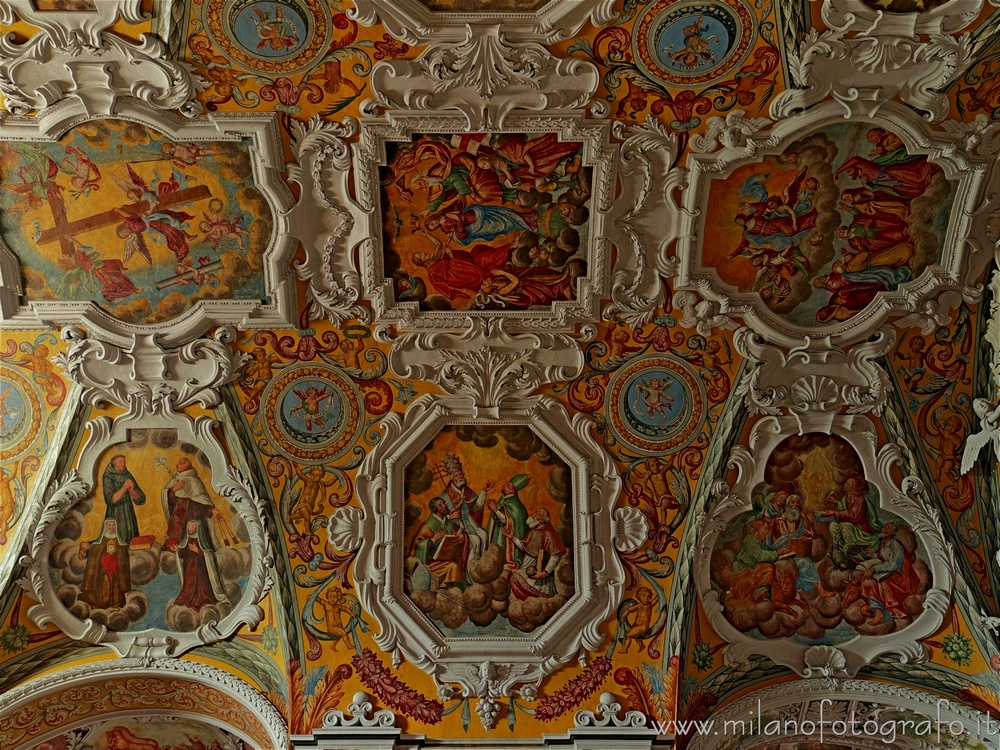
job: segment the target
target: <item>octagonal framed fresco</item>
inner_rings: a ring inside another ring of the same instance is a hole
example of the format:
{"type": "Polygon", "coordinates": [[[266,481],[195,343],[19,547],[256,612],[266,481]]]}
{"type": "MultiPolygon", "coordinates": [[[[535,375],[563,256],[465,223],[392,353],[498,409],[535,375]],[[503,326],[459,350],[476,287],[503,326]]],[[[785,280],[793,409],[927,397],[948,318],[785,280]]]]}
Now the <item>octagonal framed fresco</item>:
{"type": "Polygon", "coordinates": [[[850,677],[881,654],[895,654],[916,664],[930,658],[927,647],[921,641],[939,628],[950,605],[955,575],[954,553],[944,535],[937,512],[923,498],[923,482],[911,475],[894,481],[893,467],[904,462],[901,449],[889,443],[876,452],[877,434],[871,419],[856,415],[808,417],[769,417],[756,424],[749,439],[752,451],[737,445],[730,454],[729,466],[739,472],[734,486],[719,482],[697,540],[696,588],[707,616],[716,632],[727,642],[726,663],[740,663],[756,653],[805,676],[850,677]]]}
{"type": "Polygon", "coordinates": [[[614,510],[621,484],[616,468],[591,435],[586,419],[571,419],[562,405],[543,396],[500,407],[496,418],[483,418],[466,399],[426,396],[413,403],[403,418],[393,413],[382,422],[384,438],[364,462],[356,483],[364,510],[342,509],[331,520],[331,536],[339,547],[358,548],[355,576],[360,603],[381,627],[376,642],[398,662],[404,657],[431,674],[443,689],[456,682],[473,696],[508,696],[517,683],[534,682],[581,651],[596,649],[604,639],[598,628],[620,602],[625,575],[614,549],[632,549],[646,537],[641,521],[626,509],[614,510]]]}
{"type": "Polygon", "coordinates": [[[122,99],[111,116],[93,117],[81,104],[69,102],[38,117],[10,117],[4,122],[5,138],[0,147],[0,175],[7,175],[7,188],[0,197],[0,320],[9,328],[41,328],[71,324],[88,325],[121,345],[134,333],[158,333],[169,347],[200,336],[212,325],[233,324],[254,328],[282,328],[293,324],[296,292],[290,263],[296,244],[287,232],[287,217],[293,199],[280,174],[284,165],[277,125],[272,117],[259,115],[215,115],[195,121],[183,120],[139,102],[122,99]]]}
{"type": "Polygon", "coordinates": [[[988,235],[988,211],[981,211],[993,161],[986,154],[973,154],[975,142],[959,134],[934,133],[911,110],[886,102],[871,117],[845,116],[843,108],[830,102],[787,119],[731,147],[690,155],[690,180],[684,196],[686,231],[678,245],[678,289],[694,290],[721,305],[723,313],[740,317],[768,339],[791,347],[807,336],[829,336],[838,344],[863,340],[892,315],[913,312],[944,288],[959,289],[975,296],[974,284],[990,256],[973,238],[980,232],[988,235]]]}
{"type": "Polygon", "coordinates": [[[375,321],[413,330],[466,328],[469,318],[503,318],[511,330],[571,328],[574,320],[595,317],[602,293],[607,293],[611,245],[605,235],[605,219],[613,201],[616,148],[610,144],[608,124],[587,119],[582,113],[507,115],[502,130],[470,133],[464,116],[452,114],[410,116],[394,113],[383,120],[362,120],[359,139],[352,147],[357,202],[364,213],[364,238],[360,247],[362,297],[371,303],[375,321]]]}

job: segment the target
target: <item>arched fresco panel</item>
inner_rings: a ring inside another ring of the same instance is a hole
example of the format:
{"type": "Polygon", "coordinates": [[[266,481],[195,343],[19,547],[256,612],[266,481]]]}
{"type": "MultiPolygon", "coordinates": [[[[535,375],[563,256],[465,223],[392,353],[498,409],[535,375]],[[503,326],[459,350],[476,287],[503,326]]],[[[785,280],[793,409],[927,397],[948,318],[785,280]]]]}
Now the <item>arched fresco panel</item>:
{"type": "Polygon", "coordinates": [[[809,433],[784,439],[767,458],[763,481],[752,488],[752,509],[731,519],[717,541],[711,557],[712,588],[719,593],[725,618],[740,631],[761,639],[789,638],[807,645],[838,645],[859,635],[885,635],[904,629],[921,612],[931,580],[925,552],[909,524],[882,508],[879,489],[865,479],[861,457],[845,439],[835,435],[809,433]]]}
{"type": "Polygon", "coordinates": [[[96,490],[74,506],[57,526],[49,558],[49,569],[55,591],[63,605],[80,620],[90,619],[118,632],[160,629],[186,633],[225,618],[241,600],[251,568],[249,537],[239,514],[211,488],[211,471],[207,458],[192,446],[178,442],[176,430],[130,430],[130,440],[105,452],[98,461],[96,490]]]}

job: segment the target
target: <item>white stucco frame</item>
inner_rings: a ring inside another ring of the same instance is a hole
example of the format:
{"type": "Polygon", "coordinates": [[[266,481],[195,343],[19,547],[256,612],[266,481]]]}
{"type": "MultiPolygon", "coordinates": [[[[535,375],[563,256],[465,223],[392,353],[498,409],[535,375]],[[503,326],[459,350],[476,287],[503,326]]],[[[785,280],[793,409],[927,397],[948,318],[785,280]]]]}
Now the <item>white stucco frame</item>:
{"type": "Polygon", "coordinates": [[[599,628],[619,603],[624,585],[624,571],[615,550],[633,550],[645,540],[644,520],[626,509],[614,510],[621,484],[617,469],[590,433],[591,424],[582,414],[571,420],[565,409],[550,397],[506,401],[495,417],[478,416],[470,400],[426,395],[409,406],[404,418],[392,413],[382,421],[383,439],[366,459],[355,482],[364,509],[349,508],[337,512],[331,520],[331,538],[340,548],[358,549],[354,575],[361,604],[379,625],[376,643],[398,663],[404,657],[430,674],[441,687],[457,682],[467,693],[489,699],[510,694],[516,684],[539,681],[543,676],[584,651],[598,649],[604,638],[599,628]],[[442,428],[451,424],[528,425],[571,468],[573,489],[575,593],[547,623],[525,637],[488,639],[445,637],[403,592],[404,469],[442,428]],[[479,676],[484,668],[493,675],[486,683],[479,676]]]}
{"type": "Polygon", "coordinates": [[[27,330],[85,324],[122,345],[134,334],[158,333],[166,346],[176,345],[203,335],[211,326],[231,324],[247,328],[286,328],[295,325],[296,293],[294,274],[290,266],[297,245],[288,232],[287,212],[292,206],[292,196],[281,175],[285,163],[275,114],[223,114],[186,120],[134,98],[118,97],[110,114],[92,115],[82,101],[70,97],[32,117],[8,117],[0,122],[0,140],[18,142],[54,142],[74,127],[91,120],[119,119],[143,124],[178,141],[236,141],[247,137],[253,142],[250,151],[254,187],[258,189],[270,208],[273,226],[269,242],[263,253],[264,300],[199,300],[182,315],[160,324],[130,324],[115,318],[91,301],[22,301],[23,289],[18,259],[0,238],[0,321],[6,328],[27,330]]]}
{"type": "Polygon", "coordinates": [[[898,654],[903,661],[922,662],[929,658],[928,648],[919,641],[933,634],[941,625],[950,606],[956,566],[953,548],[944,535],[939,516],[922,498],[923,484],[917,477],[907,476],[898,484],[892,479],[892,466],[904,462],[901,448],[889,443],[876,452],[877,435],[873,422],[864,415],[840,415],[832,418],[806,416],[768,417],[755,424],[749,439],[750,449],[737,445],[730,453],[728,466],[737,470],[737,478],[731,489],[722,481],[714,489],[715,497],[697,537],[696,558],[700,561],[695,574],[695,585],[711,626],[727,643],[726,662],[744,662],[752,655],[761,655],[806,677],[849,677],[882,654],[898,654]],[[710,562],[715,543],[731,519],[752,509],[751,496],[753,488],[764,481],[766,463],[774,448],[789,436],[817,431],[838,436],[850,443],[860,457],[867,481],[878,489],[880,507],[902,518],[914,532],[923,550],[931,575],[931,588],[927,591],[923,610],[906,628],[888,635],[859,635],[840,645],[805,645],[789,638],[771,639],[755,638],[739,631],[725,618],[719,594],[711,587],[710,562]]]}
{"type": "Polygon", "coordinates": [[[944,289],[956,289],[974,300],[982,272],[992,255],[992,248],[983,246],[976,238],[988,236],[987,188],[994,173],[995,157],[974,148],[981,141],[970,138],[976,127],[949,133],[933,131],[911,109],[888,101],[868,116],[855,115],[845,118],[844,108],[830,101],[783,120],[733,145],[708,153],[692,153],[688,160],[689,183],[684,193],[684,229],[677,244],[678,269],[676,290],[691,290],[720,305],[722,314],[743,319],[752,329],[774,342],[786,346],[799,346],[805,337],[829,337],[834,344],[841,345],[868,339],[891,315],[917,311],[944,289]],[[795,325],[770,310],[755,292],[742,292],[722,281],[714,267],[703,267],[702,256],[711,182],[727,178],[737,168],[783,152],[790,143],[802,139],[822,127],[847,121],[881,126],[898,135],[912,154],[924,154],[943,169],[945,176],[956,183],[956,192],[939,264],[928,266],[920,277],[902,285],[896,292],[880,292],[873,303],[846,321],[811,326],[795,325]]]}

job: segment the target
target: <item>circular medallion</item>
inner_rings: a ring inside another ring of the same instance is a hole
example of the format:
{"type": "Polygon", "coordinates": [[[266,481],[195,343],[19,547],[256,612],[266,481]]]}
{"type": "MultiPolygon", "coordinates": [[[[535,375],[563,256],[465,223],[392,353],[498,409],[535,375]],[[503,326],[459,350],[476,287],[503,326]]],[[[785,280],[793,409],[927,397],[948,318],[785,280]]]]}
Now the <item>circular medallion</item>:
{"type": "Polygon", "coordinates": [[[263,396],[264,429],[281,451],[301,462],[316,463],[327,461],[342,454],[355,443],[361,428],[361,401],[359,392],[351,381],[332,368],[321,365],[303,365],[290,368],[268,386],[263,396]]]}
{"type": "Polygon", "coordinates": [[[0,460],[8,460],[16,458],[28,450],[37,437],[42,415],[41,405],[37,395],[27,380],[14,370],[0,366],[0,460]]]}
{"type": "Polygon", "coordinates": [[[238,65],[268,75],[283,75],[307,68],[325,50],[330,32],[330,20],[328,12],[319,0],[226,0],[207,4],[206,19],[208,29],[222,52],[238,65]]]}
{"type": "Polygon", "coordinates": [[[741,0],[717,0],[706,2],[693,2],[689,0],[660,0],[651,5],[639,21],[633,41],[635,59],[648,74],[673,86],[700,87],[725,77],[744,60],[752,45],[755,29],[750,10],[741,0]]]}
{"type": "Polygon", "coordinates": [[[640,358],[618,372],[611,381],[609,388],[610,423],[616,436],[623,442],[640,453],[659,454],[674,452],[687,445],[699,433],[705,418],[706,395],[700,381],[685,363],[668,356],[655,355],[640,358]]]}

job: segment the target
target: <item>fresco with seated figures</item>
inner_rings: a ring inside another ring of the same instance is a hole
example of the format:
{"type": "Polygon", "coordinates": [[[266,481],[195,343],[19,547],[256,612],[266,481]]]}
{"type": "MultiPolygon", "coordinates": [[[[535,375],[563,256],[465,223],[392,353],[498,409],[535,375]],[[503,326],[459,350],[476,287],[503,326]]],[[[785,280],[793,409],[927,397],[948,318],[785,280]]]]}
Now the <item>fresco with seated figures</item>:
{"type": "Polygon", "coordinates": [[[527,426],[462,426],[447,426],[407,468],[405,486],[407,492],[405,586],[412,601],[448,636],[515,636],[530,633],[550,620],[575,592],[573,560],[572,481],[569,466],[527,426]]]}
{"type": "Polygon", "coordinates": [[[146,126],[116,119],[79,124],[56,142],[0,143],[0,237],[20,260],[25,302],[52,300],[95,302],[116,318],[129,323],[150,324],[176,318],[198,300],[259,299],[264,296],[263,253],[272,238],[272,214],[267,202],[253,184],[250,141],[175,142],[146,126]]]}
{"type": "Polygon", "coordinates": [[[521,310],[576,299],[576,280],[587,274],[588,227],[592,169],[582,165],[582,143],[560,141],[555,133],[536,135],[418,135],[411,144],[387,144],[387,165],[382,168],[384,272],[393,282],[397,302],[417,302],[423,310],[521,310]]]}
{"type": "Polygon", "coordinates": [[[913,530],[907,524],[880,507],[879,491],[866,480],[859,455],[842,437],[817,433],[786,438],[768,458],[764,481],[753,490],[752,509],[731,519],[712,553],[711,584],[720,594],[725,618],[740,631],[762,639],[791,638],[803,643],[837,645],[860,635],[884,635],[904,629],[922,612],[925,595],[931,586],[930,572],[913,530]]]}
{"type": "Polygon", "coordinates": [[[791,144],[783,153],[765,158],[762,163],[740,166],[726,179],[712,182],[709,203],[730,220],[706,221],[702,265],[714,268],[722,281],[743,292],[757,292],[770,310],[801,326],[842,323],[861,312],[882,292],[892,292],[919,278],[926,269],[940,262],[956,186],[925,155],[911,154],[901,139],[883,128],[857,123],[829,125],[791,144]]]}

